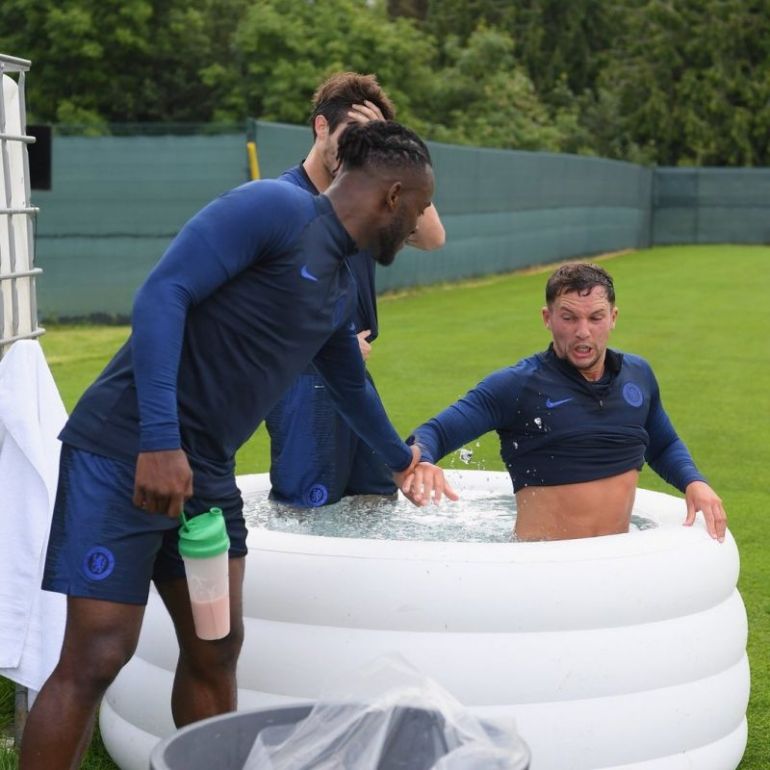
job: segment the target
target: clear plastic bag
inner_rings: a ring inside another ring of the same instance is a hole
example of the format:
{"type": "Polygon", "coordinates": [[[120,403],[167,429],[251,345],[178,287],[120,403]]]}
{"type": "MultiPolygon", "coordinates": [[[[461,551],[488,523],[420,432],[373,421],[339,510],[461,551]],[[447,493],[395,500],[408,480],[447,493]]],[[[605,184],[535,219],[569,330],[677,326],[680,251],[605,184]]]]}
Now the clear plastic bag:
{"type": "Polygon", "coordinates": [[[525,770],[529,764],[529,751],[517,732],[513,719],[498,720],[480,719],[471,714],[450,694],[418,671],[400,655],[392,654],[379,658],[355,672],[324,694],[305,719],[295,725],[268,727],[260,732],[243,770],[422,770],[525,770]]]}

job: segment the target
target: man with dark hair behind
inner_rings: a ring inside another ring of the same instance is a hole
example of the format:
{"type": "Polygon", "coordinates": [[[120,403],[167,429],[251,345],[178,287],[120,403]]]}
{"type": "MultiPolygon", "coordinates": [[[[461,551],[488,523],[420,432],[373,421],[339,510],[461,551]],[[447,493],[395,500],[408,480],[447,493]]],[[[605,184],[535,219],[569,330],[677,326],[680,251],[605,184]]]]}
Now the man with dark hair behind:
{"type": "Polygon", "coordinates": [[[431,463],[493,429],[499,434],[501,455],[510,474],[517,503],[516,538],[520,540],[570,539],[627,532],[640,470],[646,460],[656,473],[686,495],[686,524],[693,524],[697,510],[703,513],[710,536],[723,541],[727,518],[721,501],[701,475],[662,407],[658,385],[649,363],[637,356],[608,349],[607,342],[618,315],[612,278],[597,265],[578,263],[561,266],[548,279],[542,317],[553,338],[548,349],[488,376],[464,397],[415,430],[409,441],[420,447],[422,458],[431,463]]]}
{"type": "MultiPolygon", "coordinates": [[[[152,580],[173,619],[180,650],[172,695],[172,712],[177,726],[236,708],[236,665],[243,639],[242,592],[247,532],[235,476],[234,454],[286,388],[312,359],[339,408],[403,483],[419,460],[419,451],[406,445],[389,422],[379,398],[366,379],[358,341],[350,326],[357,290],[344,259],[362,247],[383,264],[390,264],[432,199],[433,178],[428,151],[416,134],[393,122],[351,126],[339,140],[340,171],[325,195],[319,196],[275,180],[248,183],[221,196],[196,214],[183,228],[135,296],[131,336],[78,403],[63,430],[60,475],[42,587],[67,594],[67,621],[60,660],[35,701],[26,725],[21,752],[22,770],[62,770],[76,767],[85,749],[101,697],[135,649],[152,580]],[[229,562],[231,631],[225,638],[210,642],[196,637],[183,563],[178,552],[179,517],[183,506],[189,519],[215,506],[223,510],[230,540],[229,562]]],[[[418,505],[454,492],[428,468],[425,494],[408,493],[418,505]]]]}
{"type": "MultiPolygon", "coordinates": [[[[350,427],[339,413],[321,377],[311,364],[295,381],[267,417],[265,423],[271,438],[271,497],[296,506],[313,507],[336,502],[345,495],[362,494],[391,495],[396,492],[391,473],[383,461],[350,427]]],[[[395,109],[374,76],[341,71],[331,76],[319,86],[314,95],[311,120],[314,142],[305,160],[279,177],[315,194],[324,192],[332,182],[338,165],[337,150],[340,135],[349,124],[394,118],[395,109]]],[[[366,251],[360,251],[346,260],[358,287],[358,299],[353,319],[363,359],[367,360],[378,331],[374,262],[366,251]]],[[[407,244],[423,249],[434,249],[443,245],[445,233],[435,208],[431,203],[420,218],[416,229],[407,240],[407,244]]],[[[375,385],[367,369],[367,379],[375,385]]]]}

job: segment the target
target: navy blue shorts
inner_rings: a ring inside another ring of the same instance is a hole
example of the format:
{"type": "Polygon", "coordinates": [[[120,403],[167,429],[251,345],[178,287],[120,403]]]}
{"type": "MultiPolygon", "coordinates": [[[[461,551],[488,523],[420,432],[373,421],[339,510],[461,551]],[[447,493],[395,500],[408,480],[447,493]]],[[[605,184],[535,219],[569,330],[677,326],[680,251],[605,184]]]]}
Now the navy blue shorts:
{"type": "MultiPolygon", "coordinates": [[[[74,596],[141,605],[146,604],[151,579],[159,582],[185,576],[184,565],[178,551],[178,521],[161,514],[148,513],[132,504],[135,469],[133,465],[64,445],[61,452],[59,478],[42,587],[47,590],[74,596]]],[[[240,493],[227,499],[209,500],[194,497],[185,503],[185,512],[190,517],[216,506],[223,510],[231,543],[229,554],[232,558],[246,556],[246,530],[240,493]]]]}
{"type": "Polygon", "coordinates": [[[307,371],[299,376],[266,418],[265,423],[271,438],[271,497],[285,503],[302,507],[314,507],[334,503],[347,495],[394,495],[397,491],[392,472],[382,460],[350,427],[338,412],[322,378],[315,372],[307,371]]]}

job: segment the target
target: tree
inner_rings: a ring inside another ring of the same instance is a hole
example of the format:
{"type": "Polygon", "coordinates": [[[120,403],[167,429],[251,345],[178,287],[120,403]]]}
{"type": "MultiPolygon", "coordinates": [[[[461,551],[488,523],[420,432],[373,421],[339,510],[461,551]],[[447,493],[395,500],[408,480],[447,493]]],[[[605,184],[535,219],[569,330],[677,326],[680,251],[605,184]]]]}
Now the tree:
{"type": "Polygon", "coordinates": [[[384,4],[372,4],[359,0],[325,0],[318,2],[303,0],[256,0],[233,37],[235,55],[231,65],[208,71],[208,83],[222,93],[229,93],[222,105],[229,115],[250,115],[270,120],[292,123],[305,123],[311,111],[310,99],[318,84],[333,71],[348,70],[375,74],[396,104],[399,118],[420,131],[423,125],[416,112],[432,85],[435,50],[432,39],[420,32],[412,22],[404,18],[389,19],[384,4]]]}
{"type": "Polygon", "coordinates": [[[511,30],[517,42],[518,57],[541,95],[548,102],[553,94],[557,100],[563,100],[565,87],[575,95],[594,89],[603,61],[602,54],[609,48],[616,29],[613,23],[616,19],[617,5],[606,0],[518,0],[511,30]]]}
{"type": "Polygon", "coordinates": [[[493,28],[512,36],[517,4],[506,0],[429,0],[425,23],[427,29],[439,42],[453,36],[463,46],[479,25],[489,28],[493,28]]]}
{"type": "Polygon", "coordinates": [[[663,165],[757,165],[770,163],[768,121],[770,110],[770,2],[744,2],[740,0],[636,0],[628,9],[626,26],[600,78],[600,89],[614,104],[624,134],[652,160],[663,165]]]}
{"type": "Polygon", "coordinates": [[[559,150],[563,138],[539,98],[532,83],[513,56],[513,42],[504,32],[481,25],[471,34],[465,47],[453,36],[445,41],[444,59],[450,63],[436,75],[436,86],[423,117],[430,122],[429,135],[439,140],[503,148],[559,150]]]}
{"type": "Polygon", "coordinates": [[[229,56],[229,39],[249,0],[200,0],[193,6],[181,0],[4,0],[0,7],[0,48],[33,60],[28,99],[30,120],[103,126],[106,122],[162,120],[170,121],[207,120],[211,117],[218,97],[203,84],[200,73],[211,63],[229,56]]]}
{"type": "MultiPolygon", "coordinates": [[[[519,0],[514,3],[497,0],[431,0],[424,26],[436,36],[440,47],[439,63],[451,68],[452,52],[457,45],[470,47],[472,34],[480,26],[508,40],[510,44],[504,58],[511,70],[509,79],[498,68],[499,62],[492,58],[487,65],[492,69],[483,76],[494,83],[488,97],[494,101],[501,92],[511,98],[512,102],[497,105],[496,115],[488,116],[501,124],[494,130],[496,146],[537,147],[575,152],[593,152],[592,139],[579,121],[579,102],[575,95],[594,86],[600,60],[597,51],[606,45],[608,26],[605,0],[519,0]],[[519,128],[505,138],[502,115],[519,128]],[[521,131],[529,119],[530,129],[521,131]]],[[[489,136],[489,126],[479,134],[489,136]]]]}
{"type": "Polygon", "coordinates": [[[429,0],[387,0],[386,4],[389,17],[393,19],[398,17],[402,17],[422,21],[426,20],[428,12],[429,0]]]}

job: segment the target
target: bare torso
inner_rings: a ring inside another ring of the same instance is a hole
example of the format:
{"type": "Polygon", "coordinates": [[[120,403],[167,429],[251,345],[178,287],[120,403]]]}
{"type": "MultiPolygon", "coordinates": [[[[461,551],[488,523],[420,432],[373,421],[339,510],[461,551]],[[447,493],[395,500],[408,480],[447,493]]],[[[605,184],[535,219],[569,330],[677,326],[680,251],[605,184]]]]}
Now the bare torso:
{"type": "Polygon", "coordinates": [[[516,538],[523,541],[572,539],[622,533],[628,530],[639,474],[635,469],[618,475],[588,482],[542,487],[526,487],[516,492],[517,516],[515,531],[516,538]]]}

